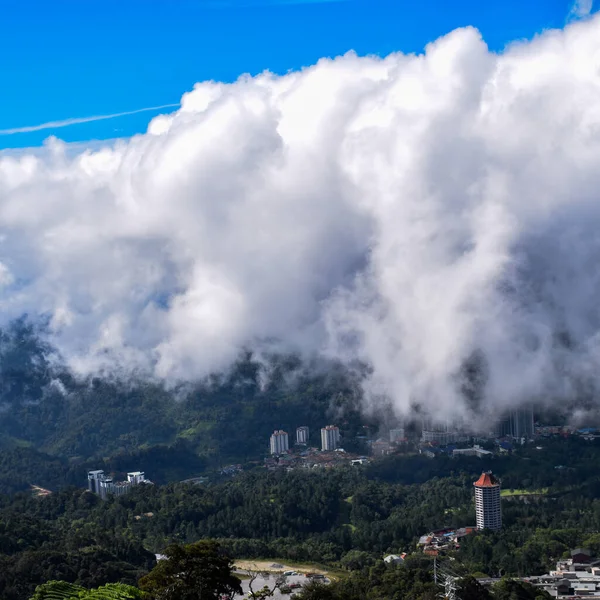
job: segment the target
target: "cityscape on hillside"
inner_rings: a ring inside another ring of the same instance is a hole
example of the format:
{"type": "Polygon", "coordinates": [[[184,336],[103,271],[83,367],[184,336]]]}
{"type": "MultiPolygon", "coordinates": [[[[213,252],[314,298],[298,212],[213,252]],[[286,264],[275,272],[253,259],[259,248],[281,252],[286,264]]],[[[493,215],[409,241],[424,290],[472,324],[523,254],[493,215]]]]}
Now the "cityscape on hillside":
{"type": "Polygon", "coordinates": [[[533,406],[508,411],[489,434],[473,434],[466,428],[447,422],[441,424],[427,418],[409,426],[397,426],[388,430],[387,435],[374,437],[360,436],[366,454],[347,452],[343,447],[343,442],[339,427],[335,425],[328,425],[320,429],[320,447],[310,447],[310,428],[306,425],[298,426],[295,431],[294,444],[290,444],[290,433],[280,429],[274,431],[269,440],[269,457],[264,460],[268,469],[284,468],[289,469],[300,467],[306,468],[327,467],[349,463],[354,465],[363,464],[374,458],[413,448],[425,456],[433,458],[439,455],[484,457],[510,452],[516,444],[521,445],[530,440],[550,435],[567,435],[574,434],[587,437],[595,435],[593,429],[562,426],[535,426],[533,406]]]}
{"type": "MultiPolygon", "coordinates": [[[[416,545],[417,550],[441,564],[459,550],[466,537],[485,530],[496,532],[502,530],[502,504],[501,481],[490,471],[484,471],[473,484],[474,491],[473,498],[477,524],[459,527],[436,529],[420,537],[416,545]]],[[[519,578],[555,598],[567,598],[600,597],[600,559],[595,559],[588,548],[571,549],[569,558],[561,558],[556,564],[556,568],[543,575],[528,575],[519,578]]],[[[88,490],[105,500],[111,495],[118,497],[129,492],[134,486],[152,483],[140,472],[127,473],[127,481],[115,483],[101,471],[89,471],[88,476],[88,490]]],[[[330,580],[321,575],[308,572],[304,575],[289,569],[282,579],[282,589],[301,590],[305,584],[303,577],[310,581],[319,581],[329,585],[330,580]]],[[[382,561],[391,566],[404,565],[409,558],[409,552],[405,551],[398,554],[387,554],[382,561]]],[[[325,446],[338,439],[335,426],[328,426],[322,429],[322,437],[325,446]]],[[[487,589],[501,581],[501,578],[481,577],[477,582],[487,589]]],[[[285,451],[278,447],[285,432],[275,431],[271,449],[285,451]]],[[[297,429],[297,443],[305,444],[308,427],[302,426],[297,429]]],[[[285,570],[285,566],[273,564],[274,569],[285,570]]],[[[152,518],[154,513],[146,513],[145,518],[152,518]]],[[[165,558],[159,555],[159,560],[165,558]]]]}
{"type": "Polygon", "coordinates": [[[0,0],[0,600],[600,600],[600,0],[428,0],[0,0]]]}

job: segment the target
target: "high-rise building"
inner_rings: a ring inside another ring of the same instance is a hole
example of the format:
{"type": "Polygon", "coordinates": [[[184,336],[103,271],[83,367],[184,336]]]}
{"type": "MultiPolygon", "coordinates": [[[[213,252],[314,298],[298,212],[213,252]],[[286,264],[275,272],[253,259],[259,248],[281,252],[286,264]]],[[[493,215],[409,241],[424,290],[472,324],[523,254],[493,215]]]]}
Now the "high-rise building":
{"type": "Polygon", "coordinates": [[[288,451],[289,448],[288,433],[282,430],[275,430],[270,439],[270,454],[275,455],[281,454],[288,451]]]}
{"type": "Polygon", "coordinates": [[[499,530],[502,526],[501,505],[500,482],[490,471],[482,473],[479,479],[474,483],[475,491],[476,521],[477,529],[484,529],[499,530]]]}
{"type": "Polygon", "coordinates": [[[340,437],[339,428],[333,425],[329,425],[321,429],[321,443],[322,451],[331,451],[335,450],[338,446],[340,437]]]}
{"type": "Polygon", "coordinates": [[[456,435],[449,421],[448,420],[436,421],[430,418],[426,419],[423,419],[422,425],[421,442],[434,443],[443,446],[455,441],[456,435]]]}
{"type": "Polygon", "coordinates": [[[301,426],[296,429],[296,444],[301,445],[307,445],[309,440],[309,428],[306,426],[301,426]]]}
{"type": "Polygon", "coordinates": [[[464,422],[460,419],[447,419],[435,420],[431,418],[422,419],[421,441],[425,443],[432,443],[443,446],[456,442],[468,440],[469,436],[466,431],[464,422]]]}
{"type": "Polygon", "coordinates": [[[505,414],[499,424],[497,430],[497,436],[502,437],[523,438],[528,439],[533,437],[534,431],[534,420],[533,407],[529,406],[510,411],[505,414]]]}

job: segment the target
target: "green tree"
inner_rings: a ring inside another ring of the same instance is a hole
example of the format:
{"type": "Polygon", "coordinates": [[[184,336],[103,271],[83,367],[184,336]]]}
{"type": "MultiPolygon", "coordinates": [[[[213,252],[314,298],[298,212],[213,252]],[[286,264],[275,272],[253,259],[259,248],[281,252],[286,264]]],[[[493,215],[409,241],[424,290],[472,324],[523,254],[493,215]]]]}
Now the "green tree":
{"type": "Polygon", "coordinates": [[[159,561],[154,569],[147,575],[140,579],[139,585],[142,590],[146,591],[156,600],[219,600],[224,597],[231,598],[237,593],[242,593],[241,581],[232,574],[233,562],[228,556],[224,555],[216,542],[203,540],[191,545],[170,545],[165,551],[165,559],[159,561]]]}
{"type": "Polygon", "coordinates": [[[305,586],[301,593],[297,597],[301,600],[336,600],[340,597],[337,593],[336,586],[330,586],[315,582],[311,582],[305,586]]]}
{"type": "Polygon", "coordinates": [[[492,596],[494,600],[544,600],[552,598],[548,593],[535,587],[528,583],[510,579],[504,579],[492,587],[493,594],[492,596]]]}
{"type": "Polygon", "coordinates": [[[367,566],[373,565],[375,561],[374,557],[368,552],[357,550],[351,550],[342,557],[340,564],[345,568],[349,570],[359,570],[367,566]]]}
{"type": "Polygon", "coordinates": [[[30,600],[139,600],[144,599],[146,595],[138,589],[131,586],[120,584],[108,584],[96,589],[88,590],[80,586],[62,581],[50,581],[37,587],[34,594],[30,600]]]}
{"type": "Polygon", "coordinates": [[[488,591],[473,577],[465,577],[458,583],[458,594],[461,600],[492,600],[492,597],[488,591]]]}

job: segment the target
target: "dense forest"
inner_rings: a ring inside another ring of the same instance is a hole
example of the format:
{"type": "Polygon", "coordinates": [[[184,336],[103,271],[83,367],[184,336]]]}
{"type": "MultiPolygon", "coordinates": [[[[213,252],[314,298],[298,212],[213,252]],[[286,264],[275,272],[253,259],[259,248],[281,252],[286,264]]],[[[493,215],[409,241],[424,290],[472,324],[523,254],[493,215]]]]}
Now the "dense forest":
{"type": "Polygon", "coordinates": [[[364,451],[356,434],[375,433],[385,413],[367,418],[359,412],[360,390],[358,375],[333,364],[305,364],[292,356],[274,356],[259,364],[246,352],[229,371],[175,390],[158,383],[74,378],[24,320],[0,335],[0,595],[3,600],[26,600],[37,592],[102,589],[98,594],[138,594],[139,581],[156,568],[155,554],[174,544],[183,546],[216,539],[222,551],[237,559],[276,559],[296,563],[321,563],[340,575],[328,588],[308,586],[301,596],[307,600],[400,599],[427,599],[435,597],[431,561],[417,546],[418,537],[438,527],[474,525],[473,482],[483,470],[491,469],[501,478],[504,489],[544,490],[536,497],[503,499],[504,528],[498,533],[483,532],[463,539],[459,549],[449,554],[464,585],[463,595],[475,598],[530,597],[524,587],[512,592],[510,579],[485,594],[469,576],[475,574],[494,577],[531,575],[545,572],[572,547],[584,545],[600,555],[600,444],[576,438],[549,439],[488,458],[438,456],[434,460],[413,452],[380,458],[365,466],[270,472],[261,464],[271,430],[309,424],[315,444],[319,426],[336,419],[347,450],[364,451]],[[137,487],[128,495],[103,501],[85,490],[86,470],[98,468],[117,475],[142,469],[156,485],[137,487]],[[404,569],[386,567],[381,558],[388,553],[409,553],[404,569]],[[241,462],[244,470],[234,476],[219,473],[220,466],[241,462]],[[52,493],[41,498],[31,495],[31,483],[50,489],[52,493]],[[182,483],[184,479],[201,474],[208,475],[205,484],[182,483]]]}
{"type": "Polygon", "coordinates": [[[203,485],[177,483],[137,487],[128,495],[103,501],[83,489],[68,488],[39,499],[26,492],[0,498],[0,587],[6,600],[23,600],[40,584],[55,578],[87,588],[117,581],[131,585],[154,564],[154,555],[172,543],[189,544],[202,539],[217,539],[229,554],[237,558],[270,558],[298,562],[320,562],[352,574],[375,568],[385,554],[405,552],[419,554],[416,543],[419,536],[438,527],[471,525],[474,521],[472,483],[482,468],[492,467],[509,487],[545,489],[544,496],[528,503],[516,498],[503,500],[504,528],[498,533],[484,532],[465,538],[453,555],[462,575],[481,573],[491,576],[540,574],[553,567],[555,561],[580,544],[600,553],[600,477],[595,466],[600,461],[600,444],[574,438],[570,440],[545,440],[540,450],[535,446],[524,447],[511,456],[490,458],[488,462],[475,458],[429,460],[419,455],[387,457],[367,466],[271,473],[259,468],[203,485]],[[558,459],[563,469],[555,469],[558,459]]]}
{"type": "MultiPolygon", "coordinates": [[[[280,590],[294,600],[434,600],[443,596],[443,586],[436,582],[429,562],[423,557],[409,558],[403,566],[388,565],[381,561],[325,583],[315,581],[307,583],[295,592],[288,588],[285,577],[263,587],[249,586],[247,593],[243,594],[242,582],[232,560],[220,544],[213,541],[202,541],[187,545],[172,544],[165,550],[166,556],[148,574],[141,578],[137,587],[121,584],[107,584],[98,588],[89,589],[62,581],[51,581],[37,587],[31,600],[232,600],[243,596],[252,600],[269,600],[275,590],[280,590]]],[[[525,582],[505,577],[487,588],[470,576],[454,577],[452,584],[460,600],[548,600],[551,596],[525,582]]]]}
{"type": "Polygon", "coordinates": [[[104,468],[110,470],[147,470],[158,483],[184,479],[227,464],[259,459],[267,453],[269,436],[277,427],[293,432],[299,425],[310,425],[312,443],[319,444],[319,429],[335,417],[348,450],[363,450],[356,441],[356,434],[366,426],[379,427],[378,422],[364,417],[359,411],[360,389],[356,372],[351,372],[337,364],[318,362],[308,364],[293,356],[270,356],[258,363],[249,352],[244,352],[228,372],[215,374],[202,381],[168,389],[163,383],[95,377],[77,379],[65,368],[52,348],[43,342],[37,331],[23,319],[0,333],[0,450],[21,452],[21,459],[0,458],[0,492],[12,492],[25,488],[26,481],[50,487],[68,483],[76,484],[85,468],[104,468]],[[14,471],[6,460],[22,460],[23,471],[14,471]]]}

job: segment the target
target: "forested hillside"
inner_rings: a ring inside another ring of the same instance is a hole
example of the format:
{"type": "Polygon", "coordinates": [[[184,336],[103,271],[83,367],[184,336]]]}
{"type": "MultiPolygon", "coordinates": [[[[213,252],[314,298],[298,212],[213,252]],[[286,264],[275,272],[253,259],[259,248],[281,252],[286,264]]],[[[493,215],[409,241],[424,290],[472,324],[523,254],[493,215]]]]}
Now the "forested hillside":
{"type": "Polygon", "coordinates": [[[492,458],[487,462],[474,458],[431,460],[420,456],[390,457],[366,467],[344,467],[326,471],[268,472],[259,468],[204,485],[180,484],[136,487],[129,495],[104,501],[82,489],[68,489],[40,499],[24,493],[0,497],[0,587],[6,600],[23,600],[39,583],[56,578],[87,587],[118,581],[132,584],[154,564],[154,552],[161,552],[172,542],[187,544],[202,539],[218,539],[232,557],[253,559],[266,558],[297,562],[319,562],[353,573],[376,566],[386,553],[418,552],[417,537],[435,528],[474,524],[473,481],[483,468],[493,467],[509,488],[525,480],[534,489],[545,489],[544,496],[532,502],[506,498],[503,503],[504,528],[498,533],[480,533],[463,539],[460,548],[452,554],[460,574],[483,573],[491,576],[542,574],[572,548],[583,545],[600,554],[600,478],[595,467],[600,459],[600,444],[576,440],[546,441],[542,450],[528,446],[513,456],[492,458]],[[557,471],[554,467],[559,454],[565,468],[557,471]]]}
{"type": "Polygon", "coordinates": [[[276,427],[294,431],[298,425],[310,425],[313,443],[318,444],[318,429],[336,417],[348,449],[358,449],[354,435],[370,420],[359,413],[360,388],[355,376],[337,364],[304,364],[295,356],[272,356],[260,364],[245,352],[227,373],[215,374],[203,381],[171,389],[158,382],[98,378],[76,379],[62,365],[59,357],[26,321],[22,319],[0,334],[0,446],[4,451],[0,456],[0,493],[26,489],[28,482],[49,487],[79,483],[86,468],[103,468],[110,471],[145,470],[157,482],[180,480],[229,463],[259,459],[267,452],[269,436],[276,427]]]}
{"type": "Polygon", "coordinates": [[[461,574],[528,575],[543,573],[571,548],[582,544],[600,554],[600,478],[600,444],[578,438],[545,440],[539,445],[526,445],[510,455],[430,459],[416,453],[380,458],[369,465],[321,470],[267,472],[261,464],[271,430],[309,424],[315,444],[320,426],[334,419],[340,425],[347,449],[362,450],[355,437],[367,426],[375,432],[378,425],[359,413],[360,388],[356,375],[334,364],[305,365],[292,356],[273,356],[261,364],[245,353],[231,370],[190,386],[170,389],[158,383],[125,382],[106,379],[76,380],[24,320],[0,335],[0,585],[2,600],[28,600],[37,586],[54,579],[88,589],[116,582],[134,586],[155,564],[154,553],[161,553],[171,543],[185,544],[215,538],[232,557],[322,563],[347,575],[326,591],[307,589],[305,599],[380,598],[395,588],[425,599],[435,594],[430,575],[430,562],[416,547],[418,537],[436,528],[474,524],[473,482],[484,469],[491,469],[501,478],[503,488],[543,490],[535,499],[506,498],[503,502],[504,529],[497,533],[482,533],[464,538],[452,556],[461,574]],[[84,490],[87,470],[95,467],[118,474],[142,469],[157,485],[136,487],[129,495],[104,501],[84,490]],[[415,553],[408,576],[385,570],[380,561],[386,553],[415,553]],[[219,475],[219,467],[234,462],[244,463],[243,471],[234,477],[219,475]],[[203,472],[211,475],[204,485],[176,483],[203,472]],[[32,497],[30,483],[51,488],[47,497],[32,497]]]}

